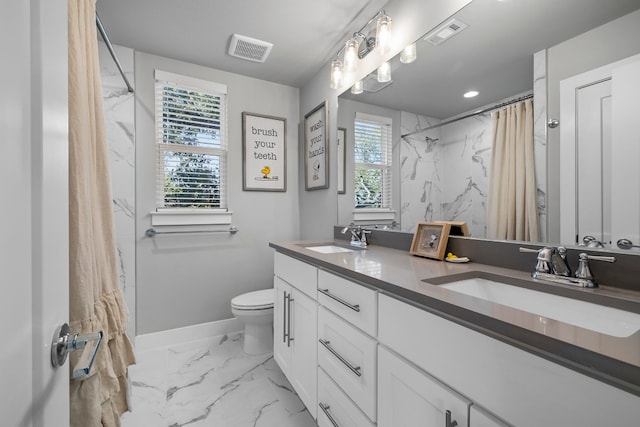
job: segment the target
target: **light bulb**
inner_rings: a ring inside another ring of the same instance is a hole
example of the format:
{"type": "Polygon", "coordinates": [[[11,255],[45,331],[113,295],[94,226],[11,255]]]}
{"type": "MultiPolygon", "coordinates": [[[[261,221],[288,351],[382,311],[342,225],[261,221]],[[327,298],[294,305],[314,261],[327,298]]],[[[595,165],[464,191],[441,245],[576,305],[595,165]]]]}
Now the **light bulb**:
{"type": "Polygon", "coordinates": [[[376,26],[376,46],[380,51],[381,54],[385,54],[389,52],[391,45],[391,20],[386,14],[378,18],[376,26]]]}
{"type": "Polygon", "coordinates": [[[343,63],[338,59],[334,59],[331,64],[330,79],[330,89],[338,89],[341,87],[343,74],[343,63]]]}
{"type": "Polygon", "coordinates": [[[403,49],[400,56],[400,62],[406,64],[407,64],[411,63],[415,61],[417,57],[416,45],[417,44],[413,43],[403,49]]]}
{"type": "Polygon", "coordinates": [[[351,93],[354,94],[359,94],[363,93],[364,87],[363,79],[362,79],[355,82],[351,89],[351,93]]]}
{"type": "Polygon", "coordinates": [[[377,71],[377,81],[381,83],[385,82],[389,82],[391,79],[391,72],[389,60],[381,64],[377,71]]]}
{"type": "Polygon", "coordinates": [[[354,37],[346,42],[344,54],[344,72],[352,72],[356,70],[358,63],[358,40],[354,37]]]}

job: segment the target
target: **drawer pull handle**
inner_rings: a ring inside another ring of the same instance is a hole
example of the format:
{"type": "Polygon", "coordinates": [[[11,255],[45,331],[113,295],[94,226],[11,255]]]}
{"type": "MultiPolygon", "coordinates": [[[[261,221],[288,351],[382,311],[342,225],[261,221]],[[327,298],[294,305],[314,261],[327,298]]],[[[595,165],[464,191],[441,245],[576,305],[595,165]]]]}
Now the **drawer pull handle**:
{"type": "Polygon", "coordinates": [[[361,369],[359,366],[355,367],[350,363],[342,356],[331,346],[329,341],[321,339],[319,339],[319,342],[337,358],[355,374],[359,377],[362,376],[361,369]]]}
{"type": "Polygon", "coordinates": [[[446,410],[445,415],[445,427],[455,427],[458,425],[457,421],[453,420],[452,422],[451,418],[451,414],[452,415],[450,410],[446,410]]]}
{"type": "Polygon", "coordinates": [[[360,307],[358,304],[354,305],[334,295],[329,292],[329,289],[318,289],[318,291],[322,293],[340,303],[357,312],[360,312],[360,307]]]}
{"type": "Polygon", "coordinates": [[[319,406],[325,414],[334,427],[340,427],[333,417],[329,412],[330,406],[321,402],[320,401],[319,406]]]}

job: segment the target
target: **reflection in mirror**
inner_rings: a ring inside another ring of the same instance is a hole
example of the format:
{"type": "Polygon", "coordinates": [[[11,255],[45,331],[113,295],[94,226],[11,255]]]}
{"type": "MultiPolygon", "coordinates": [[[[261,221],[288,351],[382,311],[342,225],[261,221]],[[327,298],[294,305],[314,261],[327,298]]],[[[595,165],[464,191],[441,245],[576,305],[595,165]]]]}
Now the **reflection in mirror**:
{"type": "Polygon", "coordinates": [[[448,20],[416,42],[418,59],[412,64],[402,64],[397,57],[392,60],[392,84],[381,88],[374,75],[365,79],[365,92],[357,96],[345,91],[339,98],[338,125],[347,129],[346,193],[338,196],[338,222],[345,224],[352,222],[354,205],[352,136],[353,120],[356,112],[386,116],[393,120],[394,162],[393,184],[395,217],[403,231],[413,232],[417,222],[442,219],[466,221],[473,237],[487,237],[487,206],[493,131],[490,107],[525,95],[534,94],[535,169],[537,207],[541,241],[559,243],[560,227],[559,197],[560,175],[558,130],[547,128],[546,118],[559,118],[559,80],[640,52],[640,47],[627,39],[638,39],[640,24],[640,3],[636,0],[569,0],[561,2],[546,0],[521,0],[515,1],[475,0],[452,17],[468,26],[437,45],[425,40],[443,33],[437,30],[459,23],[448,20]],[[472,90],[480,92],[475,98],[463,98],[463,93],[472,90]],[[625,20],[624,25],[609,22],[618,18],[625,20]],[[601,25],[598,30],[582,34],[601,25]],[[479,109],[486,112],[473,115],[479,109]]]}

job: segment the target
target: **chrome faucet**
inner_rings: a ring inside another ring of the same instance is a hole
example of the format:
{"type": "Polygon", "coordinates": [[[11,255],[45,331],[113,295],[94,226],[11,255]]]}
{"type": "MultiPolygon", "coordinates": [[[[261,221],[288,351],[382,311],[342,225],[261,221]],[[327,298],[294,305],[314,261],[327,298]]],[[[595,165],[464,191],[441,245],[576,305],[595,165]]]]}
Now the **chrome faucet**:
{"type": "Polygon", "coordinates": [[[566,260],[566,248],[560,246],[559,248],[548,247],[544,247],[538,250],[520,247],[520,252],[526,252],[537,253],[537,263],[535,269],[531,276],[535,279],[541,279],[559,283],[588,288],[595,288],[597,285],[591,272],[588,265],[588,260],[593,260],[609,262],[615,262],[615,257],[590,255],[586,253],[579,253],[579,265],[574,277],[571,277],[571,271],[566,260]]]}
{"type": "Polygon", "coordinates": [[[371,231],[363,229],[361,226],[346,226],[341,231],[342,234],[346,234],[347,230],[351,232],[351,239],[350,244],[357,247],[366,248],[368,245],[367,238],[367,234],[371,234],[371,231]]]}

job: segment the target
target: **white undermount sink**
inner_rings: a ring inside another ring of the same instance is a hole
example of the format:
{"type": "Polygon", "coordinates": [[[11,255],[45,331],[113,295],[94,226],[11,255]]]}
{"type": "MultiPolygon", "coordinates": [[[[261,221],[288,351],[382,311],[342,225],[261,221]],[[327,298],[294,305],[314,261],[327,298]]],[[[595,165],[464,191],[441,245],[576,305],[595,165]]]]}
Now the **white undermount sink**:
{"type": "Polygon", "coordinates": [[[354,252],[354,250],[334,245],[324,245],[320,246],[306,246],[307,249],[317,252],[325,254],[330,254],[350,252],[354,252]]]}
{"type": "MultiPolygon", "coordinates": [[[[440,287],[533,314],[615,337],[628,337],[640,330],[640,314],[600,304],[567,297],[510,284],[484,277],[473,277],[457,280],[447,281],[446,277],[424,280],[430,283],[436,284],[440,287]]],[[[549,285],[541,284],[536,284],[543,287],[549,285]]],[[[508,277],[500,280],[509,281],[508,277]]]]}

